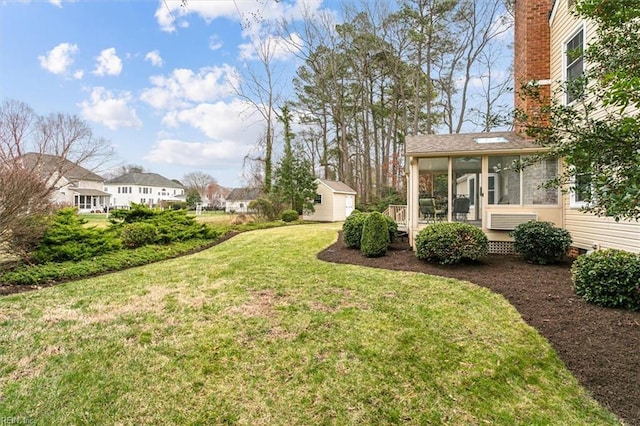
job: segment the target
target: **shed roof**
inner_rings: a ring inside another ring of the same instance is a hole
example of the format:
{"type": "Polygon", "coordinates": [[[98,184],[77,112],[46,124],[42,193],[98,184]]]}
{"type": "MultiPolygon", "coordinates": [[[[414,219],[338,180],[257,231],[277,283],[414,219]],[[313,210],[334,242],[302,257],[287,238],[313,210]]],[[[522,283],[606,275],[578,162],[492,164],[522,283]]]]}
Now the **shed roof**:
{"type": "Polygon", "coordinates": [[[425,156],[484,153],[499,153],[513,151],[520,151],[531,152],[544,150],[544,148],[530,140],[526,139],[514,132],[492,132],[488,133],[469,133],[434,135],[426,135],[408,136],[406,140],[406,154],[410,156],[425,155],[425,156]]]}
{"type": "Polygon", "coordinates": [[[130,172],[105,182],[105,185],[121,184],[132,185],[175,188],[184,189],[184,185],[164,177],[156,173],[148,173],[130,172]]]}
{"type": "Polygon", "coordinates": [[[344,183],[339,181],[335,181],[324,179],[319,178],[316,180],[327,186],[331,190],[336,193],[356,194],[356,191],[344,183]]]}

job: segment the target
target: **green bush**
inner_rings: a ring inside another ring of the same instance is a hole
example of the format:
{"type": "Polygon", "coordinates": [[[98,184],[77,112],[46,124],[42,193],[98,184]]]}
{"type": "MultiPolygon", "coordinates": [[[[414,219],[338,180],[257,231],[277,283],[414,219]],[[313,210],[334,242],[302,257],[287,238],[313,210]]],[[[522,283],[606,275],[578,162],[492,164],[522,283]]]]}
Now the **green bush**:
{"type": "Polygon", "coordinates": [[[369,213],[362,213],[358,210],[354,210],[346,219],[342,226],[343,234],[343,238],[346,246],[350,248],[355,248],[359,249],[360,247],[362,236],[362,230],[365,220],[369,213]]]}
{"type": "Polygon", "coordinates": [[[390,243],[394,242],[397,237],[398,230],[398,226],[395,220],[389,216],[385,215],[384,216],[385,220],[387,221],[387,225],[389,233],[389,241],[390,243]]]}
{"type": "Polygon", "coordinates": [[[120,237],[124,245],[129,248],[139,247],[154,243],[157,240],[158,236],[155,226],[149,223],[139,222],[125,224],[121,230],[120,237]]]}
{"type": "Polygon", "coordinates": [[[203,238],[205,239],[216,238],[218,234],[213,229],[210,225],[198,223],[194,216],[189,216],[186,210],[152,210],[147,207],[140,205],[135,205],[129,210],[120,210],[118,215],[111,219],[114,228],[121,233],[127,224],[138,223],[144,223],[152,226],[155,230],[155,237],[152,243],[165,244],[197,238],[203,238]],[[118,218],[123,222],[117,222],[118,218]]]}
{"type": "Polygon", "coordinates": [[[569,232],[561,228],[556,227],[550,222],[532,220],[519,225],[510,234],[514,239],[514,249],[518,253],[526,260],[538,264],[550,264],[562,259],[571,245],[572,240],[569,232]]]}
{"type": "Polygon", "coordinates": [[[298,220],[299,216],[298,212],[295,210],[293,210],[289,210],[282,211],[281,218],[284,222],[293,222],[298,220]]]}
{"type": "Polygon", "coordinates": [[[121,250],[92,258],[79,261],[70,261],[58,263],[47,263],[40,265],[24,265],[9,271],[0,274],[0,282],[15,285],[38,285],[73,279],[83,278],[102,273],[116,271],[147,264],[188,253],[211,244],[209,240],[194,240],[167,245],[151,245],[130,250],[121,250]]]}
{"type": "Polygon", "coordinates": [[[390,241],[388,225],[384,215],[379,212],[373,212],[365,216],[366,217],[363,224],[360,248],[363,254],[368,257],[378,257],[383,256],[386,254],[390,241]]]}
{"type": "Polygon", "coordinates": [[[436,262],[442,264],[453,264],[461,262],[463,260],[478,260],[488,254],[488,240],[485,234],[478,228],[469,224],[454,222],[440,222],[428,226],[420,231],[416,238],[416,256],[421,259],[431,262],[436,262]]]}
{"type": "Polygon", "coordinates": [[[95,227],[85,227],[87,220],[79,217],[75,208],[63,208],[56,213],[52,220],[51,224],[47,229],[38,248],[33,254],[32,258],[37,263],[72,261],[78,261],[121,249],[121,242],[109,229],[99,229],[95,227]]]}
{"type": "Polygon", "coordinates": [[[627,252],[621,250],[607,249],[580,256],[573,262],[571,271],[575,292],[589,302],[604,307],[621,308],[640,311],[640,255],[627,252]]]}

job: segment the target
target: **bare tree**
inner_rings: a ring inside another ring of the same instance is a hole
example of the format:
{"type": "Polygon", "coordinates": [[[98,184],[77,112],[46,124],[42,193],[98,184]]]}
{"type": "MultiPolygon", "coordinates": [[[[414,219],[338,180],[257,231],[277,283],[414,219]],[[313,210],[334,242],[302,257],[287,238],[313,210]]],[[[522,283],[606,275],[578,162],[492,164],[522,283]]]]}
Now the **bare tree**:
{"type": "Polygon", "coordinates": [[[85,122],[75,116],[63,114],[52,114],[46,117],[40,117],[25,103],[13,100],[7,100],[0,106],[0,246],[18,251],[22,243],[31,240],[35,241],[42,230],[42,221],[38,219],[48,214],[52,208],[53,196],[63,183],[62,179],[66,172],[79,165],[94,170],[113,158],[113,149],[106,139],[94,137],[91,130],[85,122]]]}
{"type": "Polygon", "coordinates": [[[216,179],[210,175],[201,171],[196,171],[185,174],[182,179],[182,184],[188,189],[196,191],[200,195],[201,199],[207,198],[206,197],[207,188],[212,184],[216,183],[216,179]]]}
{"type": "Polygon", "coordinates": [[[113,178],[121,176],[130,173],[144,173],[148,171],[142,166],[135,164],[120,164],[120,165],[109,171],[105,174],[109,178],[113,178]]]}

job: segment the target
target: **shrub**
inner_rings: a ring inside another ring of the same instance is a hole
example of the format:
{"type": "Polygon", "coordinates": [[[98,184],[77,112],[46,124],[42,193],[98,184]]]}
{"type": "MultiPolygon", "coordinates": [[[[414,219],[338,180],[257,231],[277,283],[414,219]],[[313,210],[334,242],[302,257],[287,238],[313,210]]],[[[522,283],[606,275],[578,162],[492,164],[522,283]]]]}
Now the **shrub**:
{"type": "Polygon", "coordinates": [[[604,307],[622,308],[640,311],[640,255],[627,252],[621,250],[607,249],[580,256],[574,262],[571,270],[575,293],[589,302],[604,307]]]}
{"type": "Polygon", "coordinates": [[[565,255],[571,244],[572,240],[568,231],[555,227],[551,222],[537,221],[533,220],[519,225],[510,234],[514,239],[514,249],[518,253],[526,260],[538,264],[546,264],[553,263],[561,259],[565,255]]]}
{"type": "Polygon", "coordinates": [[[363,254],[368,257],[379,257],[385,255],[390,242],[388,225],[384,215],[379,212],[373,212],[367,215],[363,223],[360,248],[363,254]]]}
{"type": "Polygon", "coordinates": [[[389,216],[385,215],[383,215],[383,216],[387,222],[387,225],[389,233],[389,243],[390,243],[394,242],[397,236],[398,230],[398,226],[395,220],[389,216]]]}
{"type": "Polygon", "coordinates": [[[108,230],[104,230],[93,227],[85,227],[87,220],[79,217],[75,208],[63,208],[56,213],[51,224],[44,234],[41,244],[33,254],[33,260],[38,263],[51,262],[76,261],[104,254],[121,248],[121,242],[108,230]]]}
{"type": "Polygon", "coordinates": [[[365,220],[369,213],[362,213],[355,209],[346,219],[343,225],[343,238],[346,246],[350,248],[355,248],[359,249],[360,247],[362,236],[362,230],[365,220]]]}
{"type": "Polygon", "coordinates": [[[123,243],[126,247],[131,248],[139,247],[154,243],[157,239],[158,235],[153,224],[141,222],[127,224],[122,227],[120,236],[123,243]]]}
{"type": "Polygon", "coordinates": [[[416,256],[421,259],[442,264],[452,264],[461,262],[463,260],[478,260],[488,254],[488,240],[485,234],[478,228],[469,224],[453,222],[440,222],[428,226],[420,231],[416,238],[416,256]]]}
{"type": "Polygon", "coordinates": [[[298,212],[295,210],[293,210],[289,210],[282,211],[281,218],[284,222],[293,222],[298,220],[299,216],[298,212]]]}

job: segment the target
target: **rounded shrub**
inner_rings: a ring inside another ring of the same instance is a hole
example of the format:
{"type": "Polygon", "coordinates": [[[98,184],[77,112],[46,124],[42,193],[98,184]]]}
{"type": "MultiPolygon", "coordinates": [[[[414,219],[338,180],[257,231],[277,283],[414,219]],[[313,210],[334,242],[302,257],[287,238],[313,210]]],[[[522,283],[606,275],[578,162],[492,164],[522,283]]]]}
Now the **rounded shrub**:
{"type": "Polygon", "coordinates": [[[517,253],[521,255],[523,259],[541,265],[553,263],[561,259],[565,255],[571,244],[572,240],[569,232],[561,228],[556,227],[550,222],[532,220],[517,226],[510,234],[514,239],[514,248],[517,253]]]}
{"type": "Polygon", "coordinates": [[[346,246],[350,248],[355,248],[359,249],[360,247],[362,236],[362,230],[365,220],[369,213],[362,213],[355,209],[346,219],[342,226],[343,234],[343,238],[346,246]]]}
{"type": "Polygon", "coordinates": [[[297,211],[295,210],[290,209],[282,212],[281,217],[281,219],[285,222],[293,222],[298,220],[299,216],[297,211]]]}
{"type": "Polygon", "coordinates": [[[640,311],[640,255],[614,249],[598,250],[586,255],[579,256],[572,265],[572,278],[576,294],[582,297],[588,302],[605,307],[622,308],[636,311],[640,311]]]}
{"type": "Polygon", "coordinates": [[[370,257],[377,257],[384,256],[386,253],[390,242],[388,225],[384,215],[379,212],[372,212],[366,216],[363,225],[360,249],[365,256],[370,257]]]}
{"type": "Polygon", "coordinates": [[[478,260],[488,254],[488,240],[485,234],[478,228],[469,224],[454,222],[440,222],[428,226],[420,231],[417,236],[415,241],[416,249],[416,256],[421,259],[431,262],[436,262],[442,264],[453,264],[458,263],[464,260],[478,260]]]}
{"type": "Polygon", "coordinates": [[[146,245],[155,243],[158,237],[156,228],[152,223],[137,222],[126,224],[121,228],[120,237],[124,245],[129,248],[141,247],[146,245]]]}
{"type": "Polygon", "coordinates": [[[387,222],[387,224],[389,235],[389,241],[390,243],[394,242],[397,237],[398,230],[398,226],[395,220],[389,216],[385,215],[383,215],[383,216],[387,222]]]}

